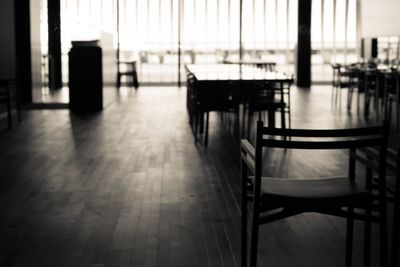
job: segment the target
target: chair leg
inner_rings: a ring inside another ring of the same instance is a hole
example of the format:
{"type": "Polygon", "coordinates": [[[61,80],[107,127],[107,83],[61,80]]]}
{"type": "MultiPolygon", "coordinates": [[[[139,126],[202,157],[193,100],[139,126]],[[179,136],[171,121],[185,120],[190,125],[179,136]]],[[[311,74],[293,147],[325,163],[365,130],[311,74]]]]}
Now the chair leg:
{"type": "Polygon", "coordinates": [[[370,98],[370,94],[367,89],[364,93],[365,93],[365,97],[364,110],[364,114],[367,118],[369,115],[369,108],[370,98]]]}
{"type": "Polygon", "coordinates": [[[200,130],[199,128],[200,134],[202,134],[204,133],[204,112],[201,112],[200,115],[200,130]]]}
{"type": "Polygon", "coordinates": [[[206,115],[206,122],[205,137],[205,146],[209,145],[208,144],[208,136],[209,120],[209,113],[207,110],[206,115]]]}
{"type": "Polygon", "coordinates": [[[386,207],[386,202],[382,201],[380,215],[380,258],[381,264],[379,266],[384,267],[388,266],[388,254],[387,256],[388,250],[388,241],[387,234],[386,207]]]}
{"type": "Polygon", "coordinates": [[[235,134],[238,139],[240,136],[240,115],[239,106],[235,111],[235,134]]]}
{"type": "Polygon", "coordinates": [[[352,256],[353,238],[353,228],[354,220],[352,217],[352,213],[354,212],[354,208],[352,207],[348,207],[349,216],[347,217],[346,236],[346,265],[344,266],[348,267],[352,266],[352,256]]]}
{"type": "Polygon", "coordinates": [[[268,127],[270,128],[274,128],[276,127],[275,122],[275,110],[271,109],[267,111],[268,113],[268,127]]]}
{"type": "Polygon", "coordinates": [[[242,116],[241,134],[242,139],[245,135],[245,124],[246,126],[245,122],[246,114],[246,109],[245,105],[243,105],[242,116]]]}
{"type": "Polygon", "coordinates": [[[352,89],[350,88],[348,88],[347,97],[347,109],[349,110],[351,109],[352,93],[352,89]]]}
{"type": "Polygon", "coordinates": [[[196,111],[195,114],[194,130],[195,140],[195,145],[197,142],[197,135],[199,120],[199,111],[196,111]]]}
{"type": "Polygon", "coordinates": [[[282,129],[286,129],[285,113],[285,112],[284,108],[282,108],[281,113],[281,125],[282,129]]]}
{"type": "Polygon", "coordinates": [[[117,88],[120,88],[121,84],[121,76],[118,72],[117,77],[117,88]]]}
{"type": "MultiPolygon", "coordinates": [[[[8,95],[7,111],[8,115],[8,125],[11,130],[12,127],[12,115],[11,100],[10,95],[8,95]]],[[[8,94],[10,94],[9,92],[8,94]]]]}
{"type": "MultiPolygon", "coordinates": [[[[367,220],[364,223],[364,265],[365,267],[369,267],[370,266],[371,248],[371,221],[367,220]]],[[[366,216],[370,216],[371,214],[371,209],[368,207],[365,211],[366,216]]]]}
{"type": "Polygon", "coordinates": [[[247,172],[244,166],[242,166],[242,190],[241,217],[241,266],[243,267],[247,267],[247,183],[246,185],[247,177],[247,172]]]}
{"type": "Polygon", "coordinates": [[[400,115],[399,100],[397,95],[396,106],[396,130],[399,131],[400,115]]]}
{"type": "Polygon", "coordinates": [[[335,96],[335,105],[339,104],[338,103],[339,95],[340,91],[340,87],[336,87],[335,96]]]}
{"type": "MultiPolygon", "coordinates": [[[[364,222],[364,265],[365,267],[369,267],[370,265],[371,251],[371,221],[367,219],[364,222]]],[[[372,169],[368,168],[366,170],[366,188],[370,191],[372,191],[372,186],[373,173],[372,169]]],[[[370,206],[366,206],[365,213],[367,217],[371,215],[372,211],[370,206]]]]}
{"type": "Polygon", "coordinates": [[[391,266],[394,267],[398,266],[399,262],[399,258],[400,238],[400,226],[399,228],[400,220],[400,205],[398,197],[396,199],[395,206],[393,222],[392,244],[391,253],[391,266]]]}
{"type": "Polygon", "coordinates": [[[253,111],[252,113],[249,109],[248,111],[247,122],[247,137],[250,138],[250,134],[251,124],[253,116],[253,111]]]}
{"type": "Polygon", "coordinates": [[[21,102],[20,97],[18,92],[18,88],[15,88],[16,92],[16,98],[15,96],[16,101],[17,111],[18,119],[18,123],[21,123],[21,102]]]}
{"type": "Polygon", "coordinates": [[[18,119],[18,123],[21,123],[21,108],[19,100],[16,101],[18,101],[17,104],[17,111],[18,119]]]}
{"type": "Polygon", "coordinates": [[[250,254],[250,267],[256,267],[257,265],[257,261],[258,243],[258,235],[259,229],[258,220],[258,212],[257,215],[255,211],[252,212],[254,212],[253,214],[251,234],[250,254]]]}

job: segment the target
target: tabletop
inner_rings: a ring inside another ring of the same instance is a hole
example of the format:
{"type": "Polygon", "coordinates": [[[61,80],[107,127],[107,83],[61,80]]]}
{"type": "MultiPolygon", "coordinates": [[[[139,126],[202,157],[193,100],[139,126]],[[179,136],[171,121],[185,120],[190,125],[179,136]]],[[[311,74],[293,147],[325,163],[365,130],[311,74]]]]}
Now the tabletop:
{"type": "Polygon", "coordinates": [[[286,73],[271,71],[266,71],[268,70],[258,68],[254,66],[238,64],[190,64],[186,66],[188,72],[192,73],[198,81],[263,81],[285,81],[292,80],[292,77],[285,74],[286,73]]]}

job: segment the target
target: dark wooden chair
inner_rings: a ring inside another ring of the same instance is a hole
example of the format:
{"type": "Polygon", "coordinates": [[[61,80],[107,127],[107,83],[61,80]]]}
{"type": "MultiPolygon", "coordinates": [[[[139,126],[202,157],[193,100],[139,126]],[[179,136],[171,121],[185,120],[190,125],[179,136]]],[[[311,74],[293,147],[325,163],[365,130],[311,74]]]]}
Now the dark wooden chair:
{"type": "Polygon", "coordinates": [[[189,116],[189,121],[190,125],[193,129],[196,113],[196,104],[195,87],[194,89],[195,83],[195,78],[193,74],[189,72],[187,72],[187,88],[186,101],[186,105],[189,116]]]}
{"type": "MultiPolygon", "coordinates": [[[[284,102],[284,106],[283,110],[286,115],[287,113],[288,127],[289,128],[291,128],[291,97],[290,90],[291,92],[291,87],[294,81],[294,78],[292,74],[292,78],[288,80],[284,81],[280,81],[275,83],[275,87],[276,93],[282,104],[284,102]]],[[[285,119],[286,116],[283,116],[282,119],[285,119]]],[[[283,127],[281,128],[287,128],[285,127],[287,126],[283,127]]]]}
{"type": "Polygon", "coordinates": [[[386,176],[385,169],[388,132],[389,128],[387,122],[383,126],[354,129],[309,130],[291,129],[266,128],[260,120],[257,124],[256,145],[255,149],[247,140],[241,140],[242,178],[242,266],[247,266],[247,203],[250,196],[253,202],[250,249],[250,266],[256,266],[257,262],[258,234],[259,226],[277,220],[307,212],[315,212],[347,218],[346,257],[346,266],[351,266],[352,260],[353,224],[355,219],[380,223],[381,266],[387,266],[387,240],[386,207],[385,199],[386,195],[386,176]],[[336,149],[342,149],[349,150],[349,168],[347,177],[306,179],[272,178],[262,177],[263,147],[271,148],[294,149],[325,149],[329,150],[336,149]],[[380,181],[378,199],[374,196],[368,188],[356,181],[356,156],[360,149],[366,147],[378,147],[378,172],[380,181]],[[373,207],[377,208],[379,215],[372,215],[368,213],[373,207]],[[366,210],[358,213],[354,208],[366,210]],[[249,171],[254,175],[249,177],[249,171]]]}
{"type": "Polygon", "coordinates": [[[372,101],[373,99],[373,106],[374,108],[378,113],[379,109],[379,90],[380,86],[379,84],[380,78],[379,80],[380,75],[378,70],[373,68],[371,68],[363,70],[364,82],[364,91],[365,95],[364,108],[364,115],[369,117],[371,99],[372,101]]]}
{"type": "Polygon", "coordinates": [[[18,120],[19,124],[21,121],[21,110],[19,97],[18,92],[16,86],[14,92],[12,89],[12,85],[16,83],[12,80],[1,79],[3,80],[0,80],[0,105],[4,104],[5,106],[6,104],[8,126],[11,130],[13,124],[12,115],[12,109],[13,103],[14,101],[16,107],[18,120]]]}
{"type": "MultiPolygon", "coordinates": [[[[346,65],[346,66],[339,64],[331,64],[333,72],[332,86],[333,88],[332,95],[334,104],[341,103],[341,92],[344,88],[348,90],[347,99],[347,109],[350,110],[352,105],[352,100],[354,91],[358,89],[359,85],[359,65],[355,64],[346,65]]],[[[359,94],[357,96],[358,103],[359,102],[358,98],[359,94]]]]}
{"type": "Polygon", "coordinates": [[[291,125],[290,95],[290,88],[293,80],[288,80],[286,81],[267,82],[261,84],[256,82],[253,87],[249,89],[249,95],[248,93],[245,109],[247,112],[247,128],[248,136],[250,133],[250,126],[255,112],[258,112],[258,119],[262,121],[262,112],[267,111],[268,113],[268,125],[271,127],[275,127],[275,114],[276,112],[280,113],[281,119],[281,128],[287,128],[286,120],[290,129],[291,125]],[[286,114],[288,115],[288,119],[286,119],[286,114]]]}
{"type": "Polygon", "coordinates": [[[393,224],[393,228],[391,246],[392,244],[391,253],[391,267],[399,266],[400,262],[399,255],[400,257],[400,159],[399,155],[400,151],[400,145],[396,154],[393,150],[388,152],[390,161],[388,163],[388,169],[394,173],[394,182],[392,186],[393,187],[389,187],[389,191],[393,197],[394,207],[393,224]]]}
{"type": "Polygon", "coordinates": [[[195,84],[193,87],[193,95],[195,103],[195,120],[194,124],[195,128],[195,141],[197,142],[198,129],[202,132],[204,125],[204,115],[206,116],[205,125],[205,134],[204,143],[206,147],[208,143],[209,113],[215,111],[223,113],[229,112],[234,114],[235,118],[235,131],[238,132],[239,124],[239,110],[240,98],[238,92],[238,88],[223,81],[220,83],[214,81],[209,83],[203,81],[201,85],[195,84]]]}
{"type": "Polygon", "coordinates": [[[344,89],[348,89],[350,85],[349,74],[349,73],[346,68],[346,67],[341,64],[335,63],[337,64],[331,64],[331,65],[333,72],[332,87],[333,89],[332,94],[333,100],[337,105],[338,101],[341,103],[341,91],[344,89]]]}
{"type": "MultiPolygon", "coordinates": [[[[391,249],[390,266],[394,267],[399,266],[400,246],[400,157],[397,156],[400,151],[400,147],[399,145],[397,152],[389,148],[387,152],[386,169],[387,167],[386,188],[387,193],[386,200],[387,203],[393,203],[393,217],[392,230],[391,249]]],[[[381,181],[376,173],[380,170],[377,169],[379,158],[379,152],[375,149],[371,148],[362,149],[362,154],[357,154],[357,160],[366,162],[366,167],[367,187],[369,190],[377,195],[379,191],[381,181]]],[[[370,235],[371,227],[367,223],[365,233],[368,238],[370,235]]],[[[370,253],[368,243],[366,243],[365,251],[367,249],[367,255],[370,253]]]]}
{"type": "Polygon", "coordinates": [[[117,87],[119,88],[121,85],[121,80],[123,76],[125,76],[127,80],[127,84],[134,87],[134,88],[138,88],[139,84],[138,80],[137,73],[136,61],[118,61],[119,66],[117,76],[117,87]]]}
{"type": "Polygon", "coordinates": [[[359,106],[360,93],[364,91],[360,89],[360,73],[359,66],[356,64],[352,64],[347,67],[346,76],[347,74],[347,86],[348,90],[347,103],[347,109],[351,111],[353,99],[353,95],[356,91],[357,93],[357,109],[359,106]]]}
{"type": "Polygon", "coordinates": [[[383,73],[384,77],[384,81],[383,102],[383,110],[387,110],[388,106],[392,100],[394,100],[395,106],[395,113],[396,129],[398,132],[399,128],[400,111],[399,107],[400,97],[400,71],[396,69],[394,69],[383,73]]]}

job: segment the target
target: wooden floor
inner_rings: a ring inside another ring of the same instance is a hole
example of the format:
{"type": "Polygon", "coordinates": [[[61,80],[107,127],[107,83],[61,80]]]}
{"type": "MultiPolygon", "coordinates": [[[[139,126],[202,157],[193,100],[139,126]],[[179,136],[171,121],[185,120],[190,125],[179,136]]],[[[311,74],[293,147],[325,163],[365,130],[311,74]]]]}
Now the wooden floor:
{"type": "MultiPolygon", "coordinates": [[[[209,144],[207,149],[201,144],[195,146],[185,107],[186,89],[173,87],[142,87],[137,91],[124,89],[114,94],[103,112],[88,116],[71,115],[68,110],[34,110],[25,112],[22,124],[10,131],[0,133],[0,266],[240,266],[239,153],[237,142],[221,124],[229,124],[226,120],[222,122],[217,114],[211,115],[209,144]]],[[[259,266],[344,266],[345,220],[314,214],[304,214],[263,226],[260,235],[259,266]]],[[[376,123],[376,120],[365,121],[355,108],[349,114],[345,108],[345,96],[341,107],[331,104],[331,88],[327,86],[308,89],[292,89],[292,127],[312,128],[353,127],[376,123]]],[[[346,160],[335,154],[296,153],[275,152],[268,156],[265,171],[271,175],[302,177],[345,174],[346,160]]],[[[362,225],[356,222],[354,260],[355,266],[362,266],[362,225]]],[[[378,266],[378,245],[375,237],[373,252],[373,266],[378,266]]]]}

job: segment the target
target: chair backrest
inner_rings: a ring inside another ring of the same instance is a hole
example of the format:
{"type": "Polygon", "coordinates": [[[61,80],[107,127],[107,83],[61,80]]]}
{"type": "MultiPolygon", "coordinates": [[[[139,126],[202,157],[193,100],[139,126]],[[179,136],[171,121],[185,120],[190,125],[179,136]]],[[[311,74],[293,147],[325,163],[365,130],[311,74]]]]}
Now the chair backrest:
{"type": "Polygon", "coordinates": [[[218,82],[213,81],[211,82],[201,82],[201,85],[197,84],[195,85],[196,97],[199,106],[204,109],[210,111],[225,110],[239,106],[240,98],[238,92],[238,88],[232,84],[226,83],[222,81],[218,82]]]}
{"type": "Polygon", "coordinates": [[[262,120],[257,122],[257,143],[256,148],[269,147],[296,149],[354,149],[366,147],[383,146],[387,146],[388,132],[389,126],[386,122],[381,126],[368,127],[362,128],[340,129],[285,129],[264,127],[262,120]],[[277,140],[277,136],[283,137],[277,140]],[[268,135],[268,139],[264,137],[268,135]]]}
{"type": "Polygon", "coordinates": [[[389,126],[387,120],[380,126],[362,128],[342,129],[285,129],[264,127],[263,121],[258,121],[257,124],[255,155],[254,159],[255,163],[254,169],[255,177],[255,197],[258,198],[261,186],[262,166],[262,152],[265,147],[273,148],[292,149],[317,149],[315,150],[349,149],[349,160],[348,175],[350,180],[355,180],[355,171],[356,157],[351,156],[359,149],[371,147],[378,148],[379,157],[378,164],[380,166],[378,171],[380,179],[382,177],[382,188],[386,186],[385,181],[385,171],[389,126]]]}

